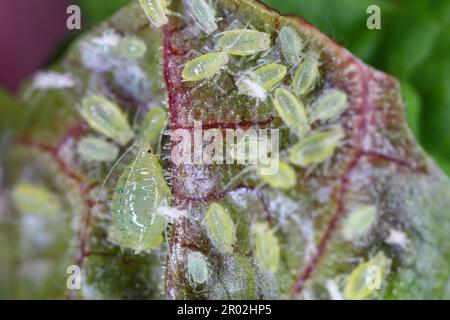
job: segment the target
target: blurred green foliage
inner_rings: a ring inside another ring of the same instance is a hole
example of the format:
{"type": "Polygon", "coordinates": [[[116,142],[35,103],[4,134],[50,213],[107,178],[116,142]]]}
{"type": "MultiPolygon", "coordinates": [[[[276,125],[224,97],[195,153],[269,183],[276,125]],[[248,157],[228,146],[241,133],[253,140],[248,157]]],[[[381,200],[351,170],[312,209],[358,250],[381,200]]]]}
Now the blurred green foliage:
{"type": "MultiPolygon", "coordinates": [[[[322,31],[344,46],[367,63],[398,78],[402,85],[402,91],[406,104],[407,118],[416,136],[428,152],[432,154],[445,170],[450,174],[450,61],[449,57],[450,47],[450,1],[434,0],[275,0],[265,0],[264,2],[283,13],[301,16],[316,26],[322,31]],[[366,26],[368,5],[378,5],[381,10],[381,30],[369,30],[366,26]]],[[[103,1],[79,0],[83,12],[93,24],[101,21],[130,0],[113,0],[103,1]]]]}

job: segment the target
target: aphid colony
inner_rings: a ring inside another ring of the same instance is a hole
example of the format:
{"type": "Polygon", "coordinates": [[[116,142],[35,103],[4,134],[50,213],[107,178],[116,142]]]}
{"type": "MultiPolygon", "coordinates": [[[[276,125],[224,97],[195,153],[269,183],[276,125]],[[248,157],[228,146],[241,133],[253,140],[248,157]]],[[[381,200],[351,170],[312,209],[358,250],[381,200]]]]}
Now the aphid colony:
{"type": "MultiPolygon", "coordinates": [[[[171,191],[165,180],[158,156],[154,152],[158,146],[167,116],[163,109],[150,109],[136,135],[129,125],[126,116],[114,102],[99,94],[91,94],[82,99],[80,114],[93,129],[121,146],[125,146],[133,140],[138,149],[137,155],[120,175],[112,196],[112,227],[110,238],[123,248],[131,249],[137,253],[155,248],[162,243],[167,218],[159,208],[170,208],[171,191]]],[[[323,162],[331,156],[345,133],[338,127],[326,130],[311,131],[311,125],[334,119],[344,111],[347,105],[347,95],[336,89],[327,90],[307,109],[303,101],[305,95],[312,91],[319,78],[319,55],[313,51],[303,54],[303,41],[294,29],[286,25],[279,33],[280,50],[288,66],[273,61],[246,72],[235,81],[240,94],[264,100],[275,90],[272,99],[276,112],[300,141],[290,149],[289,162],[301,167],[323,162]],[[291,66],[296,68],[291,87],[278,87],[285,79],[291,66]]],[[[232,57],[254,56],[271,48],[271,35],[260,31],[244,29],[222,31],[218,43],[219,51],[205,54],[187,62],[182,73],[183,80],[193,82],[209,80],[226,68],[232,57]]],[[[213,203],[208,207],[203,224],[212,244],[221,254],[228,255],[234,252],[236,245],[236,225],[227,210],[218,203],[213,203]]],[[[280,245],[275,233],[267,223],[258,223],[252,229],[255,260],[266,272],[275,273],[279,270],[280,245]]],[[[252,168],[263,182],[274,188],[286,190],[296,186],[296,174],[288,162],[270,159],[280,168],[275,174],[260,164],[252,168]]],[[[78,151],[81,156],[92,161],[112,161],[118,157],[118,147],[103,139],[88,135],[79,142],[78,151]]],[[[215,9],[204,0],[188,1],[188,11],[200,29],[209,35],[217,30],[215,9]]],[[[192,251],[187,254],[186,275],[192,286],[206,283],[209,277],[208,260],[201,252],[192,251]]],[[[139,0],[140,5],[153,25],[158,28],[168,23],[166,0],[139,0]]],[[[145,53],[146,45],[134,39],[126,39],[116,47],[120,55],[132,58],[140,57],[145,53]]]]}

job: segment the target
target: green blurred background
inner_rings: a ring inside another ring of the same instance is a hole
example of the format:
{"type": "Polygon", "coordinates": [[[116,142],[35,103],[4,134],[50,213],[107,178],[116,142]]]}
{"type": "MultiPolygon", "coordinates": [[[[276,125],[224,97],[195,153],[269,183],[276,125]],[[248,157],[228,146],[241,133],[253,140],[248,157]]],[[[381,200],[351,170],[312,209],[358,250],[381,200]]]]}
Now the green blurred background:
{"type": "MultiPolygon", "coordinates": [[[[283,13],[301,16],[316,26],[320,30],[347,48],[362,60],[378,69],[395,76],[400,80],[406,105],[407,118],[414,133],[423,146],[437,161],[446,172],[450,173],[450,1],[445,0],[299,0],[264,0],[265,3],[283,13]],[[370,14],[366,12],[369,5],[378,5],[381,10],[381,30],[369,30],[365,25],[370,14]]],[[[114,0],[102,1],[80,0],[83,13],[90,23],[94,24],[101,21],[130,0],[114,0]]]]}

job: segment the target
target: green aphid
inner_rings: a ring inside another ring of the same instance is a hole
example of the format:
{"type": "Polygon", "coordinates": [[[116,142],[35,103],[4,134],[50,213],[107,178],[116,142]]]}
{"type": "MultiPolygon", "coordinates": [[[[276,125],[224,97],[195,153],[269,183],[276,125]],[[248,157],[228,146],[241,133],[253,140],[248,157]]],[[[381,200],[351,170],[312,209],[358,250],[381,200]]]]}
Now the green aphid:
{"type": "Polygon", "coordinates": [[[91,161],[96,161],[100,162],[107,161],[114,161],[117,157],[119,152],[119,148],[115,145],[104,140],[105,139],[98,138],[94,136],[88,136],[80,139],[77,145],[77,153],[86,160],[91,161]]]}
{"type": "Polygon", "coordinates": [[[336,118],[345,111],[348,106],[347,95],[343,92],[337,89],[329,89],[324,92],[311,106],[309,110],[310,119],[310,123],[314,123],[316,121],[325,121],[336,118]]]}
{"type": "Polygon", "coordinates": [[[156,150],[161,138],[161,134],[164,129],[167,119],[167,113],[161,108],[151,108],[148,112],[140,126],[139,130],[136,137],[136,141],[140,144],[146,144],[151,146],[152,150],[156,150]]]}
{"type": "Polygon", "coordinates": [[[275,189],[288,190],[296,186],[297,181],[297,177],[294,169],[287,163],[274,158],[270,158],[269,164],[263,166],[262,163],[256,167],[256,170],[258,177],[271,187],[275,189]]]}
{"type": "Polygon", "coordinates": [[[348,213],[347,216],[343,222],[342,229],[342,233],[345,239],[350,240],[356,239],[361,236],[365,235],[372,227],[376,221],[377,211],[376,207],[372,205],[368,205],[366,206],[362,206],[348,213]]]}
{"type": "Polygon", "coordinates": [[[360,300],[368,298],[373,295],[376,291],[380,290],[382,286],[382,282],[389,271],[391,264],[391,259],[385,256],[383,252],[381,251],[368,261],[360,263],[351,273],[349,277],[347,278],[345,287],[343,292],[345,299],[352,300],[360,300]]]}
{"type": "Polygon", "coordinates": [[[119,56],[125,58],[136,59],[144,57],[145,54],[147,50],[147,47],[145,43],[141,40],[137,38],[133,37],[125,37],[120,39],[117,47],[117,51],[119,56]]]}
{"type": "Polygon", "coordinates": [[[294,132],[300,137],[304,136],[310,129],[306,113],[305,107],[302,101],[300,100],[293,94],[288,90],[284,88],[278,88],[275,92],[274,102],[274,106],[279,115],[285,124],[294,132]]]}
{"type": "Polygon", "coordinates": [[[314,132],[293,146],[290,151],[290,162],[301,167],[306,167],[312,164],[322,163],[331,157],[338,146],[340,141],[345,136],[341,127],[336,128],[325,131],[314,132]]]}
{"type": "Polygon", "coordinates": [[[138,253],[142,251],[147,251],[159,245],[162,240],[162,236],[165,226],[165,218],[157,213],[157,209],[161,206],[167,206],[169,203],[171,192],[164,178],[163,171],[158,161],[158,157],[151,153],[150,147],[142,147],[134,160],[123,172],[118,181],[114,190],[112,201],[112,215],[115,232],[115,242],[122,247],[131,249],[138,253]]]}
{"type": "Polygon", "coordinates": [[[103,96],[99,95],[91,95],[84,98],[81,103],[81,115],[93,129],[116,141],[121,145],[127,144],[134,136],[134,134],[129,125],[126,116],[117,105],[103,96]]]}
{"type": "Polygon", "coordinates": [[[145,13],[150,22],[157,28],[159,28],[164,25],[168,23],[167,11],[167,5],[166,0],[139,0],[141,7],[145,13]]]}
{"type": "Polygon", "coordinates": [[[225,31],[219,40],[219,46],[226,52],[231,55],[244,56],[252,55],[269,49],[271,44],[270,34],[262,32],[252,30],[242,29],[235,30],[225,31]]]}
{"type": "Polygon", "coordinates": [[[198,81],[211,78],[215,75],[228,64],[229,58],[228,54],[224,52],[215,52],[202,55],[186,63],[182,75],[183,80],[188,81],[198,81]]]}
{"type": "Polygon", "coordinates": [[[255,164],[261,159],[265,156],[264,152],[267,151],[260,147],[262,143],[266,143],[262,139],[258,139],[255,135],[250,137],[245,137],[241,139],[235,144],[230,153],[231,157],[239,164],[244,164],[246,163],[255,164]]]}
{"type": "Polygon", "coordinates": [[[281,47],[282,54],[289,63],[290,65],[297,66],[301,62],[301,58],[302,52],[304,45],[302,40],[296,31],[292,28],[288,26],[284,26],[280,31],[279,35],[279,39],[281,47]]]}
{"type": "Polygon", "coordinates": [[[23,182],[20,182],[12,189],[12,201],[15,208],[24,214],[42,214],[49,215],[61,213],[62,207],[59,198],[45,187],[23,182]]]}
{"type": "Polygon", "coordinates": [[[215,11],[213,7],[204,0],[188,0],[187,3],[189,12],[195,20],[201,29],[207,34],[214,32],[217,28],[215,16],[215,11]]]}
{"type": "Polygon", "coordinates": [[[195,251],[188,253],[187,258],[187,274],[190,285],[194,287],[198,285],[204,284],[208,283],[209,273],[208,263],[206,257],[202,253],[195,251]]]}
{"type": "Polygon", "coordinates": [[[208,234],[212,242],[217,249],[222,253],[231,254],[233,251],[236,240],[236,228],[234,222],[230,216],[220,204],[216,203],[212,203],[209,208],[205,216],[206,224],[208,230],[208,234]]]}
{"type": "Polygon", "coordinates": [[[257,223],[254,228],[255,253],[255,257],[265,271],[272,273],[276,273],[278,271],[280,262],[280,247],[279,242],[277,238],[274,234],[273,230],[270,230],[266,223],[257,223]]]}
{"type": "Polygon", "coordinates": [[[292,86],[294,91],[296,95],[301,96],[305,95],[313,89],[315,84],[319,78],[319,55],[314,52],[309,52],[306,56],[304,60],[299,66],[294,76],[292,86]]]}
{"type": "Polygon", "coordinates": [[[247,75],[237,81],[236,84],[238,88],[240,93],[265,100],[265,96],[267,91],[269,91],[276,85],[284,79],[287,73],[287,69],[284,65],[278,64],[267,64],[251,72],[247,75]],[[254,89],[256,85],[261,89],[254,89]]]}

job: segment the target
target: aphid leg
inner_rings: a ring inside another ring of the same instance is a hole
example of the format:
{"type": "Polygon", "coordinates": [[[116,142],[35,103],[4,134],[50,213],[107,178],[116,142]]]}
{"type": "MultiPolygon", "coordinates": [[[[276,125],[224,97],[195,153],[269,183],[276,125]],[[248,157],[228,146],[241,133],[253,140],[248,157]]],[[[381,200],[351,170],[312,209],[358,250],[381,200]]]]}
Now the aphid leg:
{"type": "Polygon", "coordinates": [[[207,46],[206,45],[202,47],[203,50],[208,53],[211,53],[216,52],[214,51],[207,46]]]}
{"type": "Polygon", "coordinates": [[[202,81],[201,80],[200,84],[199,84],[191,90],[192,93],[201,88],[205,86],[211,79],[206,79],[202,81]]]}
{"type": "Polygon", "coordinates": [[[218,81],[214,81],[214,87],[217,89],[224,95],[227,93],[217,82],[218,81]]]}
{"type": "Polygon", "coordinates": [[[171,10],[167,10],[167,14],[168,16],[172,16],[182,19],[185,23],[186,21],[186,17],[183,15],[177,12],[171,10]]]}
{"type": "Polygon", "coordinates": [[[161,155],[162,147],[161,149],[162,139],[166,129],[169,122],[169,120],[167,119],[162,128],[159,138],[157,148],[157,154],[160,155],[161,155]]]}
{"type": "MultiPolygon", "coordinates": [[[[272,53],[276,50],[276,46],[272,46],[269,50],[266,51],[261,54],[261,58],[265,58],[268,55],[272,53]]],[[[278,60],[275,60],[271,63],[278,63],[280,62],[279,58],[278,60]]]]}
{"type": "Polygon", "coordinates": [[[314,163],[316,164],[312,164],[308,166],[305,172],[305,178],[309,178],[310,174],[316,170],[319,165],[319,164],[314,163]]]}
{"type": "Polygon", "coordinates": [[[253,171],[255,169],[254,166],[250,165],[251,166],[248,166],[242,170],[237,174],[230,179],[230,180],[225,186],[223,190],[226,191],[232,187],[234,183],[248,173],[253,171]]]}
{"type": "Polygon", "coordinates": [[[228,66],[223,66],[222,69],[224,70],[229,74],[234,77],[234,76],[238,75],[236,73],[231,70],[228,66]]]}
{"type": "MultiPolygon", "coordinates": [[[[197,57],[203,55],[200,52],[192,48],[191,48],[187,54],[185,55],[189,58],[193,57],[191,56],[197,57]]],[[[181,66],[184,68],[184,65],[181,66]]]]}

